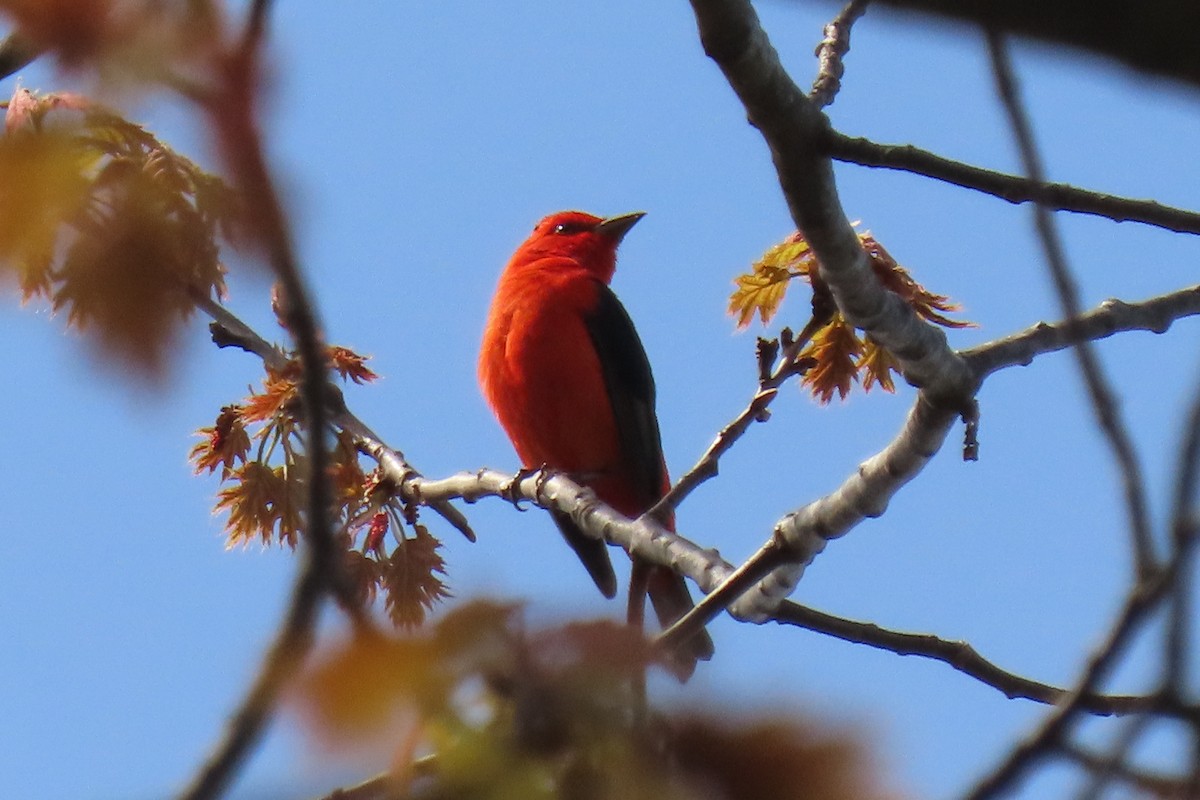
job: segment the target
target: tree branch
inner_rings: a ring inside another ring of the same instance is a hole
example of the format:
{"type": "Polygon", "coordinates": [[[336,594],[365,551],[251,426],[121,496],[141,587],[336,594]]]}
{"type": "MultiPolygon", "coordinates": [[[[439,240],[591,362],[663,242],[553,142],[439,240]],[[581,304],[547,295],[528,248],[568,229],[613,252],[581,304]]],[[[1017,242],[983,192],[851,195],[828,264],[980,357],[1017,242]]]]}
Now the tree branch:
{"type": "Polygon", "coordinates": [[[834,19],[823,28],[824,38],[815,50],[818,61],[818,74],[808,96],[818,108],[824,108],[832,104],[841,86],[841,79],[844,73],[843,57],[850,49],[850,37],[851,27],[865,12],[870,0],[851,0],[834,19]]]}
{"type": "MultiPolygon", "coordinates": [[[[1157,566],[1142,473],[1134,446],[1117,407],[1115,394],[1088,340],[1080,340],[1074,350],[1099,426],[1109,445],[1121,476],[1135,565],[1139,579],[1147,575],[1157,566]]],[[[1044,169],[1033,138],[1032,128],[1020,98],[1006,43],[999,34],[989,30],[987,38],[998,92],[1009,119],[1025,171],[1035,185],[1044,185],[1044,169]]],[[[1034,224],[1069,328],[1073,327],[1082,310],[1077,288],[1069,267],[1051,212],[1040,204],[1033,206],[1034,224]]]]}
{"type": "Polygon", "coordinates": [[[830,129],[823,144],[833,159],[874,168],[885,168],[913,173],[990,195],[1014,204],[1037,202],[1050,209],[1100,216],[1119,222],[1136,222],[1180,233],[1200,234],[1200,213],[1161,204],[1155,201],[1133,199],[1092,191],[1061,183],[1036,183],[1024,177],[1007,174],[963,163],[908,145],[889,145],[876,143],[865,138],[853,138],[830,129]]]}
{"type": "Polygon", "coordinates": [[[183,800],[207,800],[221,795],[269,720],[282,689],[299,668],[312,643],[317,613],[326,591],[336,597],[351,615],[359,614],[351,585],[343,578],[330,516],[332,493],[328,471],[327,420],[325,393],[328,377],[325,349],[318,321],[294,253],[284,213],[262,150],[255,109],[258,72],[257,59],[266,2],[254,3],[244,49],[229,55],[221,98],[207,107],[233,179],[254,212],[254,229],[286,297],[286,316],[289,331],[295,339],[302,370],[300,389],[311,478],[308,487],[303,559],[286,616],[251,688],[232,717],[218,745],[182,793],[183,800]]]}
{"type": "MultiPolygon", "coordinates": [[[[930,634],[916,634],[890,630],[877,625],[841,618],[785,600],[770,621],[785,625],[793,625],[857,644],[861,644],[905,656],[914,655],[940,661],[986,685],[996,689],[1011,699],[1025,699],[1052,705],[1069,696],[1068,690],[1033,680],[1007,671],[984,658],[967,642],[946,640],[930,634]]],[[[1156,696],[1106,695],[1090,693],[1081,699],[1082,709],[1097,715],[1120,715],[1157,709],[1162,705],[1156,696]]]]}
{"type": "Polygon", "coordinates": [[[1070,694],[1046,717],[1038,728],[1017,745],[993,771],[978,782],[967,796],[968,800],[983,800],[1001,795],[1039,760],[1047,756],[1060,745],[1080,711],[1084,709],[1085,700],[1108,674],[1139,627],[1167,593],[1175,578],[1180,561],[1174,560],[1166,567],[1145,578],[1129,593],[1104,642],[1093,652],[1070,694]]]}
{"type": "Polygon", "coordinates": [[[1118,299],[1108,299],[1091,311],[1078,315],[1072,322],[1040,323],[1015,334],[959,352],[982,380],[998,370],[1014,366],[1027,366],[1037,356],[1065,349],[1083,340],[1100,340],[1121,332],[1140,330],[1161,334],[1166,332],[1176,320],[1200,314],[1200,284],[1131,304],[1118,299]]]}
{"type": "Polygon", "coordinates": [[[820,264],[819,276],[828,287],[844,317],[893,354],[908,382],[923,389],[903,434],[878,458],[865,463],[859,472],[873,475],[867,482],[852,477],[830,502],[819,502],[786,517],[776,526],[773,538],[788,550],[793,563],[773,573],[730,607],[734,614],[763,620],[777,602],[794,588],[806,565],[829,538],[841,535],[864,516],[880,514],[892,493],[915,475],[942,442],[954,419],[963,412],[974,413],[973,395],[978,384],[964,361],[948,347],[944,331],[920,320],[906,303],[880,285],[838,198],[831,162],[822,145],[829,129],[828,120],[788,76],[748,0],[691,0],[704,52],[716,62],[769,147],[782,190],[795,224],[809,243],[820,264]]]}
{"type": "Polygon", "coordinates": [[[704,50],[716,62],[747,111],[750,122],[761,132],[770,150],[783,193],[796,226],[804,235],[820,263],[820,274],[847,320],[884,346],[897,359],[907,382],[958,403],[970,397],[975,386],[968,368],[947,345],[944,331],[919,319],[907,303],[878,283],[858,238],[839,202],[831,161],[822,146],[830,123],[788,76],[748,0],[691,0],[704,50]]]}
{"type": "MultiPolygon", "coordinates": [[[[346,407],[337,385],[326,383],[326,399],[337,398],[329,411],[331,424],[351,435],[360,449],[377,462],[386,477],[398,488],[411,478],[420,478],[422,474],[410,464],[402,452],[388,445],[364,422],[346,407]]],[[[218,346],[236,346],[261,358],[268,368],[281,369],[288,363],[288,356],[276,346],[268,342],[249,326],[222,305],[205,296],[192,296],[197,306],[214,320],[213,337],[218,346]]],[[[449,502],[435,501],[427,505],[472,542],[476,540],[475,534],[465,516],[449,502]]]]}
{"type": "Polygon", "coordinates": [[[1138,792],[1138,796],[1183,800],[1189,797],[1195,797],[1196,788],[1186,776],[1170,776],[1137,769],[1122,762],[1102,757],[1075,744],[1067,743],[1062,746],[1061,751],[1063,755],[1093,773],[1118,780],[1138,792]]]}
{"type": "Polygon", "coordinates": [[[19,31],[12,31],[0,43],[0,81],[14,74],[35,60],[42,52],[42,48],[32,43],[19,31]]]}

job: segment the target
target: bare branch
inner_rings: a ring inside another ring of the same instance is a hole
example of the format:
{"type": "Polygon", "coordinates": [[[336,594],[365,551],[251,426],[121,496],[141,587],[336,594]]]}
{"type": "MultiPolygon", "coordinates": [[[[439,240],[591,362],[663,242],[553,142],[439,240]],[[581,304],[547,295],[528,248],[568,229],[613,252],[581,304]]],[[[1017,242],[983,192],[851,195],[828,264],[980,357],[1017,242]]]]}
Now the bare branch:
{"type": "Polygon", "coordinates": [[[1128,595],[1105,640],[1091,655],[1069,696],[1060,703],[1029,736],[1015,746],[1002,763],[976,784],[967,796],[968,800],[982,800],[999,796],[1031,768],[1036,761],[1046,757],[1059,746],[1084,706],[1085,700],[1108,674],[1136,632],[1152,610],[1157,607],[1173,583],[1179,562],[1173,562],[1142,580],[1128,595]]]}
{"type": "Polygon", "coordinates": [[[959,352],[982,380],[994,372],[1008,367],[1029,365],[1036,356],[1065,349],[1082,340],[1100,340],[1119,332],[1143,330],[1159,334],[1166,332],[1176,320],[1200,314],[1200,284],[1136,303],[1113,299],[1102,302],[1097,308],[1077,316],[1072,322],[1040,323],[1018,333],[959,352]]]}
{"type": "Polygon", "coordinates": [[[941,447],[959,412],[934,404],[924,390],[918,394],[901,431],[882,451],[868,459],[832,493],[786,515],[775,526],[774,537],[786,541],[795,563],[787,570],[781,570],[772,581],[764,582],[743,596],[735,606],[747,614],[753,609],[762,616],[769,616],[775,605],[794,589],[806,566],[824,547],[829,540],[842,536],[864,519],[882,516],[892,496],[905,484],[917,475],[941,447]]]}
{"type": "Polygon", "coordinates": [[[1196,788],[1188,777],[1180,776],[1170,776],[1137,769],[1121,762],[1102,757],[1079,746],[1067,743],[1061,749],[1063,755],[1090,771],[1103,774],[1117,780],[1138,791],[1141,795],[1169,800],[1184,800],[1195,795],[1196,788]]]}
{"type": "Polygon", "coordinates": [[[869,0],[851,0],[833,20],[823,28],[824,38],[815,51],[818,61],[818,75],[809,94],[810,98],[818,108],[824,108],[832,104],[841,86],[841,78],[844,73],[843,58],[850,49],[850,31],[855,21],[865,13],[869,0]]]}
{"type": "MultiPolygon", "coordinates": [[[[1099,425],[1108,442],[1121,475],[1136,569],[1139,577],[1145,577],[1155,566],[1155,557],[1142,472],[1134,446],[1117,407],[1115,395],[1090,343],[1081,339],[1074,349],[1099,425]]],[[[1032,128],[1019,96],[1005,41],[996,32],[988,32],[988,43],[998,92],[1009,118],[1025,170],[1031,181],[1038,185],[1044,184],[1044,170],[1033,137],[1032,128]]],[[[1035,226],[1070,330],[1082,310],[1075,281],[1071,274],[1051,212],[1040,204],[1035,204],[1033,209],[1035,226]]]]}
{"type": "MultiPolygon", "coordinates": [[[[1190,556],[1191,544],[1197,537],[1197,509],[1196,496],[1200,488],[1200,386],[1193,391],[1193,397],[1181,441],[1175,484],[1173,488],[1170,525],[1172,557],[1180,561],[1181,566],[1173,593],[1164,640],[1164,691],[1174,697],[1182,696],[1186,680],[1186,667],[1191,649],[1191,637],[1189,633],[1193,600],[1191,594],[1194,575],[1190,556]]],[[[1197,745],[1200,746],[1200,728],[1197,728],[1197,745]]]]}
{"type": "MultiPolygon", "coordinates": [[[[352,586],[343,578],[331,521],[332,490],[328,473],[328,424],[325,394],[328,378],[325,348],[316,314],[292,247],[291,237],[257,131],[254,99],[258,76],[256,35],[242,52],[230,56],[222,98],[207,109],[217,123],[218,137],[234,179],[255,214],[257,231],[272,269],[284,290],[288,328],[295,340],[302,369],[300,389],[305,426],[306,450],[310,465],[303,558],[287,614],[251,688],[232,717],[220,742],[180,796],[185,800],[206,800],[220,796],[266,725],[283,688],[299,668],[312,643],[319,605],[328,591],[354,619],[361,619],[352,586]]],[[[251,17],[251,27],[261,28],[266,3],[256,2],[251,17]]]]}
{"type": "MultiPolygon", "coordinates": [[[[1017,675],[998,666],[984,658],[967,642],[946,640],[930,634],[916,634],[891,630],[875,625],[834,616],[788,601],[781,603],[772,621],[786,625],[793,625],[857,644],[861,644],[905,656],[914,655],[940,661],[981,682],[998,690],[1011,699],[1025,699],[1052,705],[1069,696],[1067,690],[1017,675]]],[[[1161,704],[1158,698],[1141,696],[1088,694],[1080,701],[1083,709],[1097,715],[1119,715],[1158,709],[1161,704]]]]}
{"type": "Polygon", "coordinates": [[[828,120],[788,76],[748,0],[691,0],[704,50],[716,62],[769,146],[781,187],[794,221],[809,243],[820,264],[819,277],[832,293],[844,318],[887,349],[897,360],[907,381],[923,389],[903,434],[878,457],[868,462],[828,501],[819,501],[785,518],[776,527],[773,539],[788,549],[792,563],[772,574],[730,607],[735,615],[760,620],[793,589],[805,566],[829,539],[842,534],[864,517],[881,514],[890,495],[915,475],[940,446],[955,417],[974,406],[971,399],[978,384],[964,361],[948,347],[944,332],[920,320],[906,303],[880,285],[838,198],[831,161],[822,146],[829,129],[828,120]]]}
{"type": "Polygon", "coordinates": [[[718,65],[746,109],[750,121],[766,139],[791,216],[820,261],[820,275],[834,295],[838,307],[848,321],[885,347],[897,360],[907,381],[936,395],[958,401],[971,396],[974,385],[968,368],[947,345],[944,331],[920,320],[909,306],[896,295],[883,288],[874,275],[860,241],[839,203],[831,162],[823,147],[829,121],[788,76],[748,0],[691,0],[704,50],[718,65]]]}
{"type": "Polygon", "coordinates": [[[825,145],[833,159],[874,168],[885,168],[913,173],[990,195],[1014,204],[1037,202],[1049,209],[1099,216],[1119,222],[1136,222],[1180,233],[1200,234],[1200,213],[1164,205],[1152,200],[1132,199],[1098,192],[1060,183],[1036,183],[1025,177],[1006,174],[963,163],[908,145],[888,145],[876,143],[864,138],[853,138],[832,130],[827,133],[825,145]]]}

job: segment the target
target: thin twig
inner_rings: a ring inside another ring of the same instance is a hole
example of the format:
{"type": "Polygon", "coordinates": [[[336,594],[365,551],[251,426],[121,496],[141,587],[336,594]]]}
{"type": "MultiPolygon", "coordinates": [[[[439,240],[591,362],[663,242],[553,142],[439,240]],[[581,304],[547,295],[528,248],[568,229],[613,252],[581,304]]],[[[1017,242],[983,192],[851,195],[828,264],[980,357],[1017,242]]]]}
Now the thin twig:
{"type": "Polygon", "coordinates": [[[960,352],[981,380],[1001,369],[1030,364],[1036,356],[1065,349],[1084,340],[1097,341],[1121,332],[1139,330],[1162,334],[1177,320],[1200,314],[1200,284],[1134,303],[1116,299],[1106,300],[1093,309],[1077,316],[1070,322],[1040,323],[1017,333],[960,352]]]}
{"type": "Polygon", "coordinates": [[[968,800],[984,800],[1001,795],[1037,761],[1047,756],[1060,744],[1080,711],[1084,710],[1085,700],[1109,673],[1140,626],[1165,596],[1175,577],[1177,562],[1172,562],[1143,580],[1129,593],[1105,640],[1091,655],[1069,696],[1058,705],[1029,736],[1015,746],[1001,763],[990,773],[980,780],[967,795],[968,800]]]}
{"type": "Polygon", "coordinates": [[[181,795],[182,800],[208,800],[221,795],[262,733],[283,688],[300,667],[312,643],[318,608],[327,591],[342,600],[342,606],[352,613],[356,606],[351,585],[342,578],[330,513],[332,494],[328,472],[328,424],[325,396],[328,368],[319,324],[293,250],[285,216],[264,157],[255,117],[258,45],[268,2],[256,0],[252,8],[246,41],[251,47],[230,56],[221,101],[209,107],[232,175],[255,214],[256,229],[273,270],[286,295],[288,329],[294,338],[302,369],[300,389],[311,478],[308,483],[304,555],[287,614],[251,688],[232,717],[219,743],[181,795]]]}
{"type": "Polygon", "coordinates": [[[818,61],[818,74],[809,93],[810,98],[818,108],[824,108],[832,104],[841,86],[841,79],[844,73],[843,58],[850,49],[850,34],[853,23],[865,13],[870,0],[851,0],[834,19],[823,28],[824,38],[815,51],[818,61]]]}
{"type": "Polygon", "coordinates": [[[1152,718],[1150,715],[1140,714],[1126,720],[1114,743],[1103,758],[1082,749],[1069,740],[1061,743],[1060,750],[1069,757],[1074,757],[1090,774],[1090,781],[1079,794],[1076,800],[1100,800],[1111,783],[1126,769],[1129,751],[1148,726],[1152,718]]]}
{"type": "MultiPolygon", "coordinates": [[[[364,422],[352,412],[339,400],[330,410],[332,425],[352,436],[360,449],[378,463],[384,473],[402,492],[406,482],[422,475],[407,460],[402,452],[388,445],[364,422]]],[[[288,363],[288,357],[282,350],[267,341],[248,325],[222,305],[198,293],[192,296],[196,306],[210,316],[218,327],[214,332],[214,339],[219,346],[236,346],[260,357],[268,368],[281,369],[288,363]]],[[[475,534],[465,516],[448,501],[433,500],[426,504],[473,543],[476,539],[475,534]]],[[[327,387],[326,398],[340,398],[340,391],[331,382],[327,387]]]]}
{"type": "Polygon", "coordinates": [[[829,130],[823,145],[834,160],[870,167],[905,171],[990,195],[1014,204],[1037,202],[1049,209],[1099,216],[1118,222],[1136,222],[1180,233],[1200,234],[1200,213],[1161,204],[1155,201],[1129,198],[1089,190],[1061,183],[1036,183],[1025,177],[1007,174],[959,162],[910,145],[887,145],[829,130]]]}
{"type": "Polygon", "coordinates": [[[1089,751],[1078,745],[1071,743],[1066,743],[1060,748],[1063,755],[1090,771],[1118,780],[1139,792],[1139,797],[1144,795],[1164,800],[1184,800],[1195,797],[1195,788],[1186,777],[1167,776],[1137,769],[1121,762],[1114,762],[1089,751]]]}
{"type": "MultiPolygon", "coordinates": [[[[1069,695],[1068,690],[1023,677],[1002,668],[984,658],[967,642],[942,639],[934,635],[895,631],[877,625],[839,617],[785,600],[771,620],[777,623],[796,626],[853,643],[865,645],[904,656],[918,656],[942,662],[986,685],[996,689],[1011,699],[1023,699],[1053,705],[1069,695]]],[[[1089,693],[1081,701],[1084,710],[1097,715],[1117,715],[1154,710],[1160,707],[1158,698],[1127,695],[1108,695],[1089,693]]]]}
{"type": "Polygon", "coordinates": [[[804,374],[812,365],[811,360],[800,358],[800,354],[813,335],[827,320],[815,313],[798,337],[785,328],[782,337],[784,341],[783,354],[777,365],[772,366],[771,362],[779,350],[779,340],[759,339],[757,351],[759,378],[757,389],[746,408],[721,430],[701,457],[646,514],[652,518],[663,521],[699,486],[718,474],[720,458],[740,439],[755,422],[765,422],[770,416],[769,407],[777,396],[779,387],[793,376],[804,374]]]}
{"type": "MultiPolygon", "coordinates": [[[[1155,569],[1156,561],[1142,474],[1136,451],[1119,412],[1115,395],[1090,343],[1082,339],[1074,349],[1097,421],[1112,451],[1121,475],[1136,570],[1140,579],[1155,569]]],[[[1025,171],[1035,186],[1044,184],[1044,169],[1034,141],[1032,128],[1019,94],[1005,41],[999,34],[989,30],[987,39],[998,92],[1009,119],[1025,171]]],[[[1038,203],[1033,208],[1035,225],[1069,329],[1073,327],[1082,310],[1077,290],[1050,210],[1038,203]]]]}
{"type": "MultiPolygon", "coordinates": [[[[1170,525],[1172,556],[1183,562],[1173,591],[1164,639],[1164,657],[1163,691],[1174,697],[1181,697],[1186,689],[1186,669],[1191,649],[1190,627],[1191,621],[1193,568],[1187,554],[1191,552],[1190,543],[1197,538],[1197,493],[1200,489],[1200,384],[1194,391],[1181,442],[1175,483],[1172,493],[1170,525]]],[[[1196,747],[1200,750],[1200,725],[1194,728],[1196,747]]]]}

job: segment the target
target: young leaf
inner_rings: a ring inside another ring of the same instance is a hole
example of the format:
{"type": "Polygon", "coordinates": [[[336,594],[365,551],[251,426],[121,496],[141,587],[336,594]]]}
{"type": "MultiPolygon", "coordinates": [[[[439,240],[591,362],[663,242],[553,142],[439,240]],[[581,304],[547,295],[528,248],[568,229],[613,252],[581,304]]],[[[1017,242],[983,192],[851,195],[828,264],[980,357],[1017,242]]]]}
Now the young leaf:
{"type": "Polygon", "coordinates": [[[818,330],[801,354],[801,358],[812,358],[816,364],[805,374],[803,381],[811,390],[820,403],[825,404],[830,402],[835,391],[842,400],[849,394],[852,383],[858,380],[858,359],[863,351],[863,346],[854,329],[839,314],[835,314],[831,322],[826,326],[818,330]]]}
{"type": "MultiPolygon", "coordinates": [[[[891,393],[896,387],[891,373],[899,371],[895,358],[874,342],[866,341],[837,313],[827,323],[816,330],[800,356],[814,361],[803,380],[821,404],[830,402],[835,392],[844,400],[855,381],[860,381],[866,392],[876,385],[891,393]]],[[[737,288],[730,299],[729,313],[735,316],[737,329],[747,327],[756,312],[765,325],[776,315],[791,278],[804,277],[818,290],[825,285],[820,281],[819,263],[801,233],[795,232],[767,251],[761,259],[753,264],[751,272],[735,278],[737,288]]],[[[959,306],[944,296],[930,292],[912,278],[869,232],[862,232],[859,238],[870,265],[883,286],[909,304],[917,315],[930,322],[950,328],[969,327],[972,323],[948,318],[945,313],[959,311],[959,306]]],[[[814,317],[813,325],[819,323],[823,317],[814,317]]]]}

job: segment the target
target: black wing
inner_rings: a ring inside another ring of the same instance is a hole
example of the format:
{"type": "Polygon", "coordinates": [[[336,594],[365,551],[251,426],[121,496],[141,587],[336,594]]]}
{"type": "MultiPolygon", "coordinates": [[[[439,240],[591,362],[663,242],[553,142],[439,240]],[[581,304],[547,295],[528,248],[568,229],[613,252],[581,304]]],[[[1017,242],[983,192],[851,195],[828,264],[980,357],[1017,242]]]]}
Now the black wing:
{"type": "Polygon", "coordinates": [[[646,511],[661,497],[665,477],[660,432],[655,410],[656,389],[648,358],[631,319],[623,306],[608,286],[598,283],[598,301],[595,309],[584,321],[599,359],[620,440],[624,468],[631,477],[646,511]]]}
{"type": "MultiPolygon", "coordinates": [[[[623,466],[631,476],[645,508],[649,508],[660,496],[663,477],[661,442],[655,411],[655,388],[648,360],[629,315],[608,286],[597,282],[598,300],[594,311],[585,318],[585,324],[599,361],[619,436],[623,466]]],[[[605,543],[587,536],[573,523],[568,515],[553,510],[552,516],[565,540],[579,558],[602,593],[610,598],[616,594],[616,579],[605,543]]]]}

